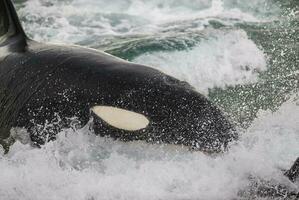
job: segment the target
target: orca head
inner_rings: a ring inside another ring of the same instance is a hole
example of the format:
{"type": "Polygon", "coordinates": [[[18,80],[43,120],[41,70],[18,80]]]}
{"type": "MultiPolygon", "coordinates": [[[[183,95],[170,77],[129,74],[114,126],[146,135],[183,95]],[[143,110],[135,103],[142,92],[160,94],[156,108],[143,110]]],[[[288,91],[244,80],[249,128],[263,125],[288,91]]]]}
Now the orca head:
{"type": "Polygon", "coordinates": [[[153,69],[149,70],[147,66],[134,65],[126,71],[121,70],[120,74],[112,76],[118,78],[108,85],[108,92],[104,92],[107,99],[99,103],[91,104],[90,110],[94,120],[94,129],[96,134],[103,136],[107,136],[124,141],[141,140],[153,143],[164,143],[188,146],[194,149],[206,152],[220,152],[226,149],[229,142],[237,139],[236,133],[233,129],[232,125],[220,110],[215,106],[205,97],[192,88],[188,83],[178,80],[153,69]],[[134,74],[128,74],[128,72],[135,70],[134,74]]]}

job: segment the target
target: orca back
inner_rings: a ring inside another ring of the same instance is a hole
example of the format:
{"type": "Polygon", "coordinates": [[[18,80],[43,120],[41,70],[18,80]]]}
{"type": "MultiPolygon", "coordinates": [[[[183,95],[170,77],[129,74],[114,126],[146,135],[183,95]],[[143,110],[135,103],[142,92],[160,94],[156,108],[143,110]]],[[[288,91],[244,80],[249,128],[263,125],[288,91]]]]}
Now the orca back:
{"type": "Polygon", "coordinates": [[[15,66],[5,64],[5,59],[14,53],[25,52],[27,45],[27,39],[13,5],[10,0],[0,0],[0,81],[0,109],[1,113],[0,118],[0,144],[7,150],[6,146],[8,141],[4,141],[9,135],[9,131],[13,118],[18,114],[12,111],[16,108],[7,103],[8,99],[12,96],[8,89],[8,85],[10,80],[14,80],[13,76],[7,72],[11,71],[13,73],[15,66]]]}

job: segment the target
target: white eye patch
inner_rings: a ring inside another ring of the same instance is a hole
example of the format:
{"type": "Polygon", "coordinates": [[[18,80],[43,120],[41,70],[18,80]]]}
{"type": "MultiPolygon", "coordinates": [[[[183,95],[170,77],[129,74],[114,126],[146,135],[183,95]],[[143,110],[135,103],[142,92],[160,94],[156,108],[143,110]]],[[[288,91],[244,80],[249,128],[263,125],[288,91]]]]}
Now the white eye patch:
{"type": "Polygon", "coordinates": [[[110,125],[116,128],[128,131],[135,131],[140,130],[145,128],[149,125],[149,121],[144,115],[134,112],[123,109],[118,108],[109,106],[96,106],[92,108],[93,113],[95,114],[104,121],[110,125]]]}

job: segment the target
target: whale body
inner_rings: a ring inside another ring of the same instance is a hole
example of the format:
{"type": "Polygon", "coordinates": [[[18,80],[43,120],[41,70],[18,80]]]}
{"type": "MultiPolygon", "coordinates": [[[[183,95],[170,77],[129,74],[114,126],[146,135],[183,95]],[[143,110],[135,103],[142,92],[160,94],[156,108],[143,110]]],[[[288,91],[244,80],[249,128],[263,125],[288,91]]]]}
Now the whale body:
{"type": "Polygon", "coordinates": [[[205,97],[196,91],[187,83],[176,79],[150,67],[132,63],[96,50],[75,46],[44,44],[32,40],[27,37],[23,30],[13,5],[10,0],[0,0],[0,140],[3,145],[10,136],[10,130],[14,127],[19,127],[27,130],[33,143],[39,145],[54,139],[59,130],[70,126],[70,120],[75,118],[81,126],[85,126],[92,117],[94,134],[110,137],[124,141],[141,140],[149,142],[183,145],[206,152],[219,152],[224,150],[230,142],[237,139],[237,135],[232,125],[222,112],[205,97]]]}

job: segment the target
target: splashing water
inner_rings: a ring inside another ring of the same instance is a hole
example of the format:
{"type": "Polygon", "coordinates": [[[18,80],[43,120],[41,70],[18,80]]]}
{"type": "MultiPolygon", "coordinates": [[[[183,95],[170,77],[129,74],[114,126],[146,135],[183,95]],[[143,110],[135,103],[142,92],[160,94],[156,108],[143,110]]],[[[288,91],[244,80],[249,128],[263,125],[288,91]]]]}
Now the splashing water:
{"type": "Polygon", "coordinates": [[[251,1],[239,0],[167,0],[130,0],[109,2],[100,0],[20,0],[15,3],[26,30],[32,38],[45,42],[57,42],[72,43],[100,49],[129,60],[140,63],[150,65],[182,80],[186,80],[220,107],[235,121],[239,128],[245,120],[249,124],[246,130],[240,129],[240,140],[231,146],[229,151],[217,156],[211,156],[198,152],[192,152],[185,148],[168,145],[152,145],[140,142],[125,143],[95,136],[88,126],[78,130],[67,129],[60,132],[56,141],[49,142],[40,149],[32,148],[26,140],[26,131],[19,129],[12,130],[17,137],[23,138],[22,142],[18,141],[12,146],[9,153],[5,154],[0,149],[0,199],[50,199],[94,200],[99,199],[200,199],[204,200],[233,199],[259,199],[255,194],[245,195],[241,191],[249,190],[252,183],[251,176],[281,184],[288,184],[289,188],[298,189],[299,185],[288,183],[281,170],[288,169],[299,155],[299,138],[298,55],[298,3],[291,0],[280,3],[275,0],[255,0],[251,1]]]}
{"type": "Polygon", "coordinates": [[[135,62],[157,67],[158,69],[162,69],[165,73],[175,76],[192,84],[201,92],[207,93],[209,88],[218,87],[224,87],[227,85],[231,85],[251,83],[256,81],[259,71],[266,70],[266,60],[262,51],[249,39],[244,31],[233,31],[226,33],[216,33],[214,38],[201,42],[199,45],[188,51],[160,52],[149,54],[144,54],[132,60],[135,62]]]}
{"type": "Polygon", "coordinates": [[[71,129],[62,131],[56,141],[48,143],[40,149],[34,149],[28,145],[24,145],[18,142],[14,144],[10,152],[6,155],[1,154],[0,161],[1,171],[0,196],[5,199],[142,199],[230,199],[237,198],[239,190],[246,188],[250,183],[247,176],[252,175],[268,179],[274,179],[280,183],[284,183],[285,179],[278,168],[287,169],[299,153],[298,145],[299,141],[298,129],[299,110],[298,101],[291,100],[286,103],[275,113],[265,112],[255,121],[250,129],[242,137],[240,141],[232,146],[230,152],[216,157],[211,157],[199,152],[190,152],[179,147],[155,145],[151,145],[139,142],[124,143],[94,136],[86,127],[75,132],[71,129]],[[294,115],[293,121],[289,120],[289,114],[294,115]]]}

